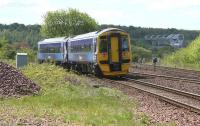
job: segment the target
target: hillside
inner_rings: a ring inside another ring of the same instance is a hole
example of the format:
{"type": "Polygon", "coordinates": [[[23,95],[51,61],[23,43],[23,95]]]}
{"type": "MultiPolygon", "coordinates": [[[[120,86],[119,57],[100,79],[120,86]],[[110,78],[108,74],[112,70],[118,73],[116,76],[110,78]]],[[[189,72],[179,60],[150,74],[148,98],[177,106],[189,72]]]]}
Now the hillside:
{"type": "Polygon", "coordinates": [[[144,36],[147,35],[161,35],[178,34],[183,34],[185,38],[185,42],[184,44],[185,46],[197,37],[200,33],[200,31],[190,30],[180,30],[173,28],[168,29],[158,28],[146,28],[130,26],[129,27],[125,26],[123,26],[117,25],[119,26],[113,25],[101,25],[100,27],[101,29],[109,27],[116,27],[122,29],[123,29],[128,32],[129,32],[130,35],[132,39],[133,43],[133,44],[141,46],[147,48],[150,46],[150,43],[144,41],[144,36]]]}
{"type": "Polygon", "coordinates": [[[200,57],[199,59],[200,51],[200,36],[193,41],[185,48],[183,48],[179,50],[175,53],[172,55],[170,55],[164,58],[163,61],[164,64],[176,65],[180,67],[193,67],[200,68],[200,57]]]}
{"type": "MultiPolygon", "coordinates": [[[[0,24],[0,38],[2,37],[6,37],[8,40],[10,44],[22,42],[27,43],[31,48],[36,49],[37,47],[37,42],[42,39],[42,37],[40,33],[40,30],[41,26],[36,24],[37,25],[27,25],[16,23],[12,23],[14,24],[7,25],[3,24],[0,24]]],[[[148,48],[150,45],[151,44],[144,41],[144,36],[147,35],[168,34],[175,34],[177,33],[184,34],[185,38],[185,45],[195,39],[200,33],[200,31],[181,30],[175,29],[170,29],[152,28],[146,28],[130,26],[128,27],[129,26],[110,25],[101,25],[100,24],[99,29],[101,29],[109,27],[115,27],[123,29],[129,32],[133,41],[133,44],[148,48]]]]}

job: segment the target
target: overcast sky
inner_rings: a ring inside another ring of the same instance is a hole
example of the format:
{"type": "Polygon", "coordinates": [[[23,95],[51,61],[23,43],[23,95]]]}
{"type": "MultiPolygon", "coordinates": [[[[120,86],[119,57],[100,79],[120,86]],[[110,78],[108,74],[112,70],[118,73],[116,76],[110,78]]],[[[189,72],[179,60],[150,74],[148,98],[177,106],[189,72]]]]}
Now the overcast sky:
{"type": "Polygon", "coordinates": [[[48,11],[60,9],[76,8],[83,12],[87,13],[92,17],[100,24],[110,24],[119,25],[148,27],[161,28],[173,28],[193,30],[200,30],[200,0],[0,0],[0,23],[8,24],[16,22],[20,23],[29,24],[42,24],[43,20],[43,15],[48,11]]]}

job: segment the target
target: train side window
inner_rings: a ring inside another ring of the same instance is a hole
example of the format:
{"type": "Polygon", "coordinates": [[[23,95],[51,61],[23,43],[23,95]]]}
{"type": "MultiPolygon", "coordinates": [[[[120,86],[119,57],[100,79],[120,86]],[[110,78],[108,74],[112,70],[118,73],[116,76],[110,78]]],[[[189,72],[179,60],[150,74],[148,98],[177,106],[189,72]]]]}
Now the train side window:
{"type": "Polygon", "coordinates": [[[108,43],[106,39],[101,39],[100,43],[99,48],[100,53],[103,53],[108,51],[108,43]]]}
{"type": "Polygon", "coordinates": [[[44,48],[40,48],[40,53],[45,53],[45,49],[44,48]]]}
{"type": "Polygon", "coordinates": [[[40,53],[46,53],[46,44],[40,44],[39,51],[40,49],[40,53]]]}
{"type": "Polygon", "coordinates": [[[121,38],[122,44],[122,51],[129,51],[129,47],[128,38],[127,37],[123,37],[121,38]]]}

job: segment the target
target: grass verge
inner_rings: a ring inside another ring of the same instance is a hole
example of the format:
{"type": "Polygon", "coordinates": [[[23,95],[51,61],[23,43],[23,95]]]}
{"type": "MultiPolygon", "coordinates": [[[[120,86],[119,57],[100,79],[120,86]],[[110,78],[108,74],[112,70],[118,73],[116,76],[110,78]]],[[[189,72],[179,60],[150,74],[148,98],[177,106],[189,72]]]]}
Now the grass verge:
{"type": "Polygon", "coordinates": [[[27,77],[31,79],[42,87],[40,94],[36,96],[26,96],[16,99],[17,98],[0,99],[0,123],[15,125],[25,125],[26,123],[35,125],[39,124],[48,125],[80,125],[103,126],[101,125],[130,126],[136,125],[138,126],[148,124],[149,122],[146,118],[140,117],[134,113],[136,106],[136,104],[125,96],[119,91],[111,89],[100,87],[102,88],[94,88],[88,85],[88,82],[85,78],[66,71],[60,67],[52,65],[46,64],[31,64],[21,70],[27,77]]]}

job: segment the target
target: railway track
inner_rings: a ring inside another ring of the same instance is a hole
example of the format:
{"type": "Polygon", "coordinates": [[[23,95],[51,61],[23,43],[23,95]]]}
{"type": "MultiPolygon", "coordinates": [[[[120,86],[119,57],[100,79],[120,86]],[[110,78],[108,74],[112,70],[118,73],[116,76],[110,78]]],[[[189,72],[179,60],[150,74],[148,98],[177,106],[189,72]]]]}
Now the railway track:
{"type": "Polygon", "coordinates": [[[160,74],[162,73],[164,75],[172,75],[177,77],[188,78],[196,79],[200,79],[200,71],[191,70],[176,68],[166,67],[160,66],[156,66],[156,68],[154,72],[154,67],[151,65],[137,65],[137,67],[135,66],[131,66],[131,70],[134,71],[134,70],[141,71],[143,70],[147,72],[160,73],[160,74]]]}
{"type": "Polygon", "coordinates": [[[133,88],[150,94],[157,97],[162,100],[175,105],[178,106],[182,107],[197,113],[200,114],[200,95],[195,94],[187,92],[182,91],[180,90],[174,89],[167,87],[161,86],[151,83],[138,80],[133,79],[128,77],[124,77],[123,80],[115,80],[103,78],[104,79],[92,78],[94,79],[102,82],[106,84],[110,83],[111,84],[115,84],[122,85],[128,88],[133,88]]]}
{"type": "MultiPolygon", "coordinates": [[[[195,73],[200,74],[200,71],[191,69],[186,69],[175,67],[169,67],[158,65],[156,65],[156,68],[166,70],[164,69],[171,70],[176,70],[180,71],[191,72],[195,73]]],[[[148,68],[152,68],[152,70],[154,66],[149,64],[141,64],[137,66],[140,66],[148,68]]],[[[132,67],[136,67],[136,65],[132,65],[132,67]]]]}
{"type": "Polygon", "coordinates": [[[180,77],[171,76],[165,75],[154,74],[146,73],[134,72],[130,72],[128,76],[139,75],[144,76],[157,77],[161,77],[166,79],[175,80],[180,80],[185,82],[189,82],[197,84],[200,84],[200,79],[195,79],[180,77]]]}
{"type": "MultiPolygon", "coordinates": [[[[190,69],[186,69],[174,67],[168,67],[164,66],[156,65],[156,69],[159,70],[161,70],[170,71],[168,72],[172,71],[176,71],[180,72],[189,73],[196,75],[198,75],[196,74],[200,75],[200,71],[190,69]]],[[[144,68],[154,70],[154,66],[152,65],[144,64],[139,65],[140,68],[144,68]]],[[[132,65],[132,67],[137,67],[134,65],[132,65]]]]}
{"type": "MultiPolygon", "coordinates": [[[[158,68],[164,70],[172,70],[175,71],[173,70],[184,72],[188,72],[186,73],[191,72],[194,74],[199,74],[200,76],[200,71],[190,69],[186,69],[174,67],[175,68],[171,67],[161,66],[157,65],[159,66],[155,66],[158,68]]],[[[143,65],[146,66],[153,67],[153,65],[143,65]]]]}

